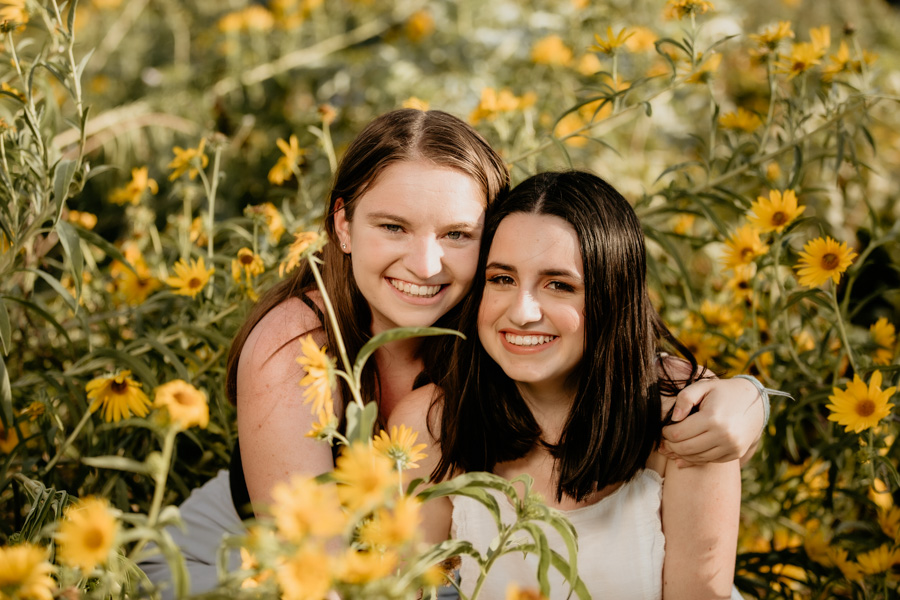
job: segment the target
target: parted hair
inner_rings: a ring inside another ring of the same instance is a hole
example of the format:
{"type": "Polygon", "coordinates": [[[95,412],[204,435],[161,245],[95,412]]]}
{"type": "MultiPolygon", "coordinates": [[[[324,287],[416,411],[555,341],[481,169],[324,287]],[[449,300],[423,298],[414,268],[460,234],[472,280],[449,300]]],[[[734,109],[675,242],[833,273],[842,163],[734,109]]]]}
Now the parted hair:
{"type": "Polygon", "coordinates": [[[650,302],[645,279],[646,263],[643,232],[636,214],[625,198],[603,179],[583,171],[538,174],[518,184],[508,196],[488,208],[476,275],[470,295],[463,304],[460,326],[467,339],[455,338],[449,369],[439,382],[443,398],[432,405],[433,410],[441,401],[441,460],[432,475],[435,480],[460,471],[492,471],[497,463],[522,458],[539,443],[549,449],[556,462],[558,499],[565,494],[579,500],[594,491],[632,478],[644,465],[661,438],[661,391],[671,396],[697,376],[698,368],[695,357],[668,331],[650,302]],[[543,440],[541,430],[516,385],[484,350],[478,339],[477,315],[485,284],[485,267],[491,243],[503,218],[515,213],[556,216],[568,222],[577,232],[583,264],[585,292],[584,327],[584,353],[572,376],[575,398],[558,441],[543,440]],[[692,374],[689,379],[673,380],[658,361],[662,342],[689,360],[692,374]]]}
{"type": "MultiPolygon", "coordinates": [[[[425,160],[442,167],[454,168],[472,177],[483,191],[486,207],[509,190],[509,175],[504,162],[477,131],[456,117],[444,112],[401,109],[383,114],[370,122],[351,143],[342,158],[335,175],[324,222],[328,242],[320,252],[324,285],[334,305],[339,327],[351,361],[371,336],[371,312],[352,275],[351,256],[342,252],[335,228],[335,211],[342,207],[348,221],[352,221],[357,203],[366,190],[376,184],[381,173],[392,164],[403,161],[425,160]]],[[[276,306],[290,298],[304,298],[316,289],[316,282],[306,262],[290,276],[267,291],[254,306],[233,341],[228,357],[226,383],[227,394],[232,403],[236,403],[238,361],[247,338],[259,321],[276,306]]],[[[365,401],[377,401],[380,393],[375,361],[369,361],[363,376],[362,394],[365,401]]],[[[439,338],[429,338],[423,341],[422,351],[427,366],[433,364],[442,351],[431,347],[449,343],[439,338]]],[[[319,314],[329,349],[337,349],[336,334],[328,320],[319,314]]],[[[443,317],[437,325],[455,327],[459,309],[443,317]]],[[[346,382],[339,378],[341,397],[350,398],[346,382]]],[[[307,300],[306,304],[318,312],[314,304],[307,300]]]]}

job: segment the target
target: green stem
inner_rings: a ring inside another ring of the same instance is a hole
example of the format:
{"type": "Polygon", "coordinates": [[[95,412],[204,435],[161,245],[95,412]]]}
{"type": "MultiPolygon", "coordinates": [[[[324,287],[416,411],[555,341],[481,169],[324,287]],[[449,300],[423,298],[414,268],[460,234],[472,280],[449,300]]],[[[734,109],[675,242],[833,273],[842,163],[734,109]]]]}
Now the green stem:
{"type": "MultiPolygon", "coordinates": [[[[328,122],[323,119],[323,125],[322,130],[323,134],[322,139],[323,147],[327,156],[332,174],[336,172],[337,168],[337,161],[335,152],[330,132],[330,126],[328,122]]],[[[298,180],[298,186],[299,184],[299,178],[298,180]]]]}
{"type": "Polygon", "coordinates": [[[472,593],[468,598],[468,600],[475,600],[477,597],[485,581],[487,574],[490,570],[493,564],[500,556],[504,555],[503,550],[509,537],[513,530],[510,528],[503,532],[499,537],[499,542],[496,547],[497,551],[492,554],[488,559],[485,565],[482,567],[481,572],[472,593]]]}
{"type": "Polygon", "coordinates": [[[858,370],[852,348],[849,341],[839,305],[838,304],[836,296],[835,285],[832,285],[831,288],[827,294],[832,302],[832,306],[835,312],[836,321],[841,338],[846,350],[847,355],[854,373],[858,373],[858,370]]]}
{"type": "MultiPolygon", "coordinates": [[[[817,377],[800,359],[796,351],[791,334],[789,315],[787,309],[782,311],[780,316],[783,318],[785,331],[787,336],[786,343],[791,358],[808,379],[813,380],[817,377]]],[[[776,236],[773,270],[773,274],[779,294],[779,299],[784,299],[786,295],[783,286],[782,280],[778,275],[778,269],[780,265],[780,259],[782,248],[782,240],[780,235],[776,236]]]]}
{"type": "MultiPolygon", "coordinates": [[[[333,329],[340,357],[344,366],[345,374],[349,379],[348,373],[352,373],[352,365],[347,354],[333,306],[313,256],[309,255],[308,260],[313,274],[323,299],[329,319],[333,329]]],[[[358,383],[348,379],[351,383],[350,387],[354,394],[354,398],[361,408],[364,406],[358,388],[358,383]]]]}
{"type": "MultiPolygon", "coordinates": [[[[154,493],[147,519],[147,527],[151,528],[155,527],[162,508],[162,504],[166,488],[165,486],[170,468],[174,450],[175,438],[181,430],[172,424],[167,430],[163,445],[162,457],[159,463],[159,469],[153,475],[155,486],[154,493]]],[[[134,558],[149,540],[145,537],[140,539],[129,554],[129,558],[134,558]]]]}
{"type": "Polygon", "coordinates": [[[41,471],[40,475],[42,477],[49,473],[61,458],[89,420],[93,412],[89,407],[83,415],[81,419],[72,432],[62,445],[60,447],[56,454],[41,471]]]}
{"type": "Polygon", "coordinates": [[[773,66],[773,54],[770,52],[767,57],[767,76],[769,84],[769,90],[770,96],[769,101],[769,105],[766,118],[765,129],[759,147],[759,152],[763,152],[767,143],[772,127],[774,116],[775,100],[777,91],[776,82],[773,66]]]}

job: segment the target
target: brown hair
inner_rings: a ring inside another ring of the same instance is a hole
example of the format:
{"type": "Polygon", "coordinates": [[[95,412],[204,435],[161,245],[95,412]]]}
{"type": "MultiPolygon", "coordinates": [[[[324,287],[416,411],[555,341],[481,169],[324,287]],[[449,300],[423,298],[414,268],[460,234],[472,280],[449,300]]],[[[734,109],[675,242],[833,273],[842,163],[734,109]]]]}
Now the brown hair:
{"type": "MultiPolygon", "coordinates": [[[[501,158],[471,126],[446,112],[400,109],[381,115],[368,124],[349,146],[336,172],[324,224],[329,243],[319,252],[325,287],[334,305],[338,323],[348,354],[352,360],[371,336],[371,311],[351,274],[351,256],[342,252],[336,232],[334,215],[338,201],[342,201],[346,219],[352,221],[357,201],[389,165],[401,161],[428,160],[440,166],[455,168],[469,175],[481,186],[488,206],[509,188],[509,174],[501,158]]],[[[240,354],[251,331],[266,314],[281,302],[294,297],[302,299],[307,293],[316,289],[316,283],[306,263],[288,278],[267,291],[255,305],[233,340],[227,361],[226,388],[228,399],[236,405],[237,371],[240,354]]],[[[379,387],[375,361],[369,361],[362,377],[362,395],[366,402],[377,400],[379,387]]],[[[329,348],[336,348],[336,334],[327,320],[320,315],[329,348]]],[[[458,311],[453,310],[435,325],[454,327],[458,311]]],[[[351,397],[346,382],[338,378],[342,398],[351,397]]],[[[423,348],[426,369],[436,351],[423,348]]],[[[425,338],[424,345],[442,344],[441,338],[425,338]]]]}

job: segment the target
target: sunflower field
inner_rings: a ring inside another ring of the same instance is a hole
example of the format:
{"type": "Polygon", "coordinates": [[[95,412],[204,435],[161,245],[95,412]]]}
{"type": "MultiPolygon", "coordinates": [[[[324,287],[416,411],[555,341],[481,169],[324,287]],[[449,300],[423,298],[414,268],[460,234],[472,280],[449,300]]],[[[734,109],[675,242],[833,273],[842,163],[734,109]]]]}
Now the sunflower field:
{"type": "MultiPolygon", "coordinates": [[[[236,438],[235,410],[225,397],[225,361],[231,339],[259,294],[309,258],[322,241],[317,235],[334,169],[345,145],[375,116],[401,106],[444,110],[471,122],[507,160],[515,183],[540,170],[576,167],[607,177],[633,203],[647,233],[652,298],[667,322],[698,357],[723,375],[750,373],[793,398],[774,397],[760,449],[743,471],[743,499],[735,584],[746,598],[900,598],[900,419],[894,405],[900,372],[897,348],[900,300],[900,8],[884,0],[712,0],[394,0],[0,0],[0,566],[0,598],[144,597],[155,593],[134,562],[160,550],[173,567],[173,588],[180,597],[188,589],[165,527],[178,522],[177,504],[228,464],[236,438]]],[[[273,518],[224,543],[222,558],[242,554],[239,570],[222,569],[222,583],[210,597],[324,598],[333,589],[345,598],[415,598],[418,589],[434,589],[459,546],[424,547],[416,539],[418,507],[399,485],[396,471],[415,461],[419,448],[404,429],[371,437],[373,411],[351,401],[351,432],[337,433],[329,402],[312,402],[320,421],[313,435],[350,444],[332,477],[346,487],[375,485],[350,499],[298,477],[274,493],[273,518]],[[352,542],[338,558],[322,551],[322,539],[342,532],[352,542]],[[358,473],[374,464],[366,485],[358,473]]],[[[544,520],[565,533],[568,525],[529,494],[486,476],[474,475],[429,494],[491,488],[513,496],[523,516],[514,528],[533,531],[528,519],[544,520]]],[[[338,368],[351,380],[358,357],[329,358],[312,345],[303,355],[311,381],[329,389],[338,368]]],[[[535,591],[511,589],[509,598],[536,598],[535,591]]],[[[552,565],[577,580],[560,556],[552,565]]]]}

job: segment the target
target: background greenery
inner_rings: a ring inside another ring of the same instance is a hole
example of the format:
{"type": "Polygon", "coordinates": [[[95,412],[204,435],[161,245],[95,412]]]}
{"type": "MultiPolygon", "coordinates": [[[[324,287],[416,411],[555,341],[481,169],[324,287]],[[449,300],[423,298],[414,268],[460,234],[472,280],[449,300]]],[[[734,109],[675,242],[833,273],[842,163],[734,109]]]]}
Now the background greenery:
{"type": "Polygon", "coordinates": [[[0,136],[0,418],[0,537],[45,541],[58,506],[36,519],[34,494],[100,495],[127,514],[147,515],[159,479],[144,465],[166,438],[156,412],[111,423],[89,410],[88,381],[127,368],[148,393],[171,379],[185,379],[209,395],[211,423],[178,437],[162,503],[175,504],[227,463],[235,436],[234,412],[224,396],[224,360],[231,337],[257,293],[277,280],[295,231],[318,227],[337,155],[371,117],[405,104],[438,108],[471,120],[509,162],[515,182],[539,170],[576,166],[609,178],[635,205],[650,241],[652,283],[662,314],[697,353],[721,372],[751,372],[796,400],[775,399],[763,448],[745,470],[738,585],[750,597],[885,597],[896,595],[900,516],[891,510],[898,485],[895,413],[859,434],[828,420],[830,397],[857,374],[868,382],[878,365],[886,388],[898,384],[896,340],[869,329],[879,318],[899,322],[897,165],[899,161],[897,10],[880,0],[716,2],[712,10],[666,19],[664,0],[489,2],[318,0],[222,1],[82,0],[78,3],[3,0],[0,19],[19,23],[23,4],[28,24],[4,26],[0,136]],[[767,247],[750,256],[748,273],[722,262],[726,240],[746,221],[751,203],[772,191],[794,190],[805,212],[783,232],[762,234],[767,247]],[[792,270],[805,243],[824,234],[846,243],[860,255],[836,285],[802,286],[792,270]],[[203,257],[217,271],[194,297],[166,284],[178,259],[203,257]],[[173,176],[174,148],[199,148],[209,157],[198,177],[173,176]],[[796,46],[824,25],[831,33],[815,64],[797,66],[796,46]],[[765,54],[752,36],[784,20],[793,34],[765,54]],[[234,279],[231,264],[246,247],[263,262],[234,279]],[[719,119],[740,107],[759,118],[740,130],[719,119]],[[633,35],[610,55],[600,48],[626,26],[633,35]],[[276,212],[288,233],[277,236],[276,212]],[[840,43],[850,52],[841,64],[840,43]]]}

